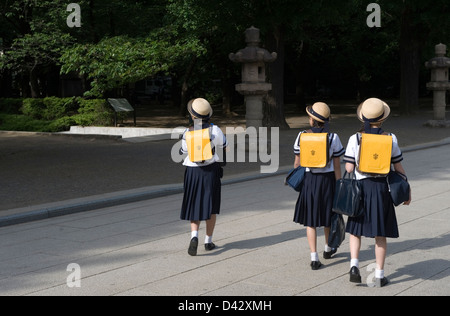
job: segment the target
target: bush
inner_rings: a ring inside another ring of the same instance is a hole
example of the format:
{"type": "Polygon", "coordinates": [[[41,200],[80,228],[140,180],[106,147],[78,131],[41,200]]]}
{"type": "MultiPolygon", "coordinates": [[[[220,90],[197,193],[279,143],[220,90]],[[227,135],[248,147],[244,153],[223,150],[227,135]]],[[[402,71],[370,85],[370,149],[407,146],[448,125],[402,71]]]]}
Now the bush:
{"type": "Polygon", "coordinates": [[[47,131],[50,132],[57,132],[68,131],[72,125],[77,125],[77,124],[73,116],[66,116],[55,120],[48,125],[47,131]]]}
{"type": "Polygon", "coordinates": [[[48,131],[48,126],[50,122],[41,120],[37,120],[24,115],[0,114],[0,130],[24,131],[32,131],[36,132],[41,131],[48,131]]]}
{"type": "Polygon", "coordinates": [[[49,132],[58,132],[68,130],[71,125],[91,126],[95,125],[104,126],[108,126],[113,125],[114,119],[114,112],[105,99],[85,99],[78,97],[64,98],[48,97],[43,99],[30,98],[24,99],[0,99],[0,118],[0,130],[38,131],[49,132]]]}
{"type": "Polygon", "coordinates": [[[1,113],[12,114],[19,114],[22,106],[23,100],[18,98],[0,98],[0,111],[1,113]]]}
{"type": "Polygon", "coordinates": [[[43,119],[48,120],[53,120],[61,118],[75,113],[78,107],[78,104],[75,97],[69,98],[48,97],[43,99],[43,119]]]}
{"type": "Polygon", "coordinates": [[[44,105],[43,101],[42,99],[32,98],[25,98],[27,99],[23,99],[23,104],[21,108],[21,112],[25,115],[31,117],[29,118],[38,119],[43,119],[44,105]]]}
{"type": "Polygon", "coordinates": [[[107,126],[112,125],[114,121],[114,112],[105,99],[87,99],[78,98],[77,100],[79,104],[78,115],[74,115],[73,117],[77,124],[83,126],[93,126],[91,125],[107,126]]]}
{"type": "Polygon", "coordinates": [[[52,120],[60,118],[75,113],[78,107],[78,104],[75,97],[69,98],[46,97],[42,99],[31,98],[23,99],[23,104],[21,109],[22,113],[35,119],[52,120]]]}

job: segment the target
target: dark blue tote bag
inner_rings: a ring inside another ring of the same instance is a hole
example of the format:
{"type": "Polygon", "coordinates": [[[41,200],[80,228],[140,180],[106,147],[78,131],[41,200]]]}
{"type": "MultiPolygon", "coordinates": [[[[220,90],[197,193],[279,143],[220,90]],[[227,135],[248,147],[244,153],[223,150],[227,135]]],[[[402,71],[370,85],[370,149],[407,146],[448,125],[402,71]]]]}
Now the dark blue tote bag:
{"type": "Polygon", "coordinates": [[[389,190],[393,203],[396,207],[404,202],[409,200],[410,186],[407,181],[406,176],[402,174],[395,171],[390,171],[387,178],[389,190]]]}
{"type": "Polygon", "coordinates": [[[295,191],[300,192],[302,187],[303,182],[306,168],[300,166],[296,168],[291,170],[285,180],[285,185],[288,185],[294,189],[295,191]]]}

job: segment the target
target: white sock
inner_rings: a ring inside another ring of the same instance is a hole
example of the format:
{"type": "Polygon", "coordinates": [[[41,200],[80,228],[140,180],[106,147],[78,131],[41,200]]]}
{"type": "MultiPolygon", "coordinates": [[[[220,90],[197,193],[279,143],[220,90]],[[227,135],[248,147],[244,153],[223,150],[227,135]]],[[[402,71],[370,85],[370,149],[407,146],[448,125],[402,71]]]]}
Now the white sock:
{"type": "Polygon", "coordinates": [[[351,267],[355,266],[356,267],[359,269],[359,259],[351,259],[351,267]]]}
{"type": "Polygon", "coordinates": [[[195,237],[199,238],[198,237],[198,231],[191,231],[191,239],[195,237]]]}
{"type": "Polygon", "coordinates": [[[318,257],[318,253],[317,252],[313,252],[312,254],[311,252],[311,261],[319,261],[318,257]]]}
{"type": "Polygon", "coordinates": [[[327,245],[329,244],[325,244],[325,248],[324,251],[326,252],[328,252],[332,251],[332,248],[327,245]]]}
{"type": "Polygon", "coordinates": [[[212,236],[207,236],[206,234],[205,239],[205,244],[212,243],[212,236]]]}
{"type": "Polygon", "coordinates": [[[384,277],[384,270],[381,270],[375,269],[375,277],[379,279],[385,278],[384,277]]]}

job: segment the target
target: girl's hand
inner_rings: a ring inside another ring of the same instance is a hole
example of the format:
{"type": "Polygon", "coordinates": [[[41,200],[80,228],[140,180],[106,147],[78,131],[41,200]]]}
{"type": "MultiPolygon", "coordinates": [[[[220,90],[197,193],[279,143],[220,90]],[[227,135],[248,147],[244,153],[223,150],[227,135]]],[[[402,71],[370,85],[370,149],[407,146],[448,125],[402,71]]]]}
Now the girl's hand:
{"type": "Polygon", "coordinates": [[[410,187],[409,200],[403,203],[403,205],[410,205],[411,201],[411,189],[410,187]]]}

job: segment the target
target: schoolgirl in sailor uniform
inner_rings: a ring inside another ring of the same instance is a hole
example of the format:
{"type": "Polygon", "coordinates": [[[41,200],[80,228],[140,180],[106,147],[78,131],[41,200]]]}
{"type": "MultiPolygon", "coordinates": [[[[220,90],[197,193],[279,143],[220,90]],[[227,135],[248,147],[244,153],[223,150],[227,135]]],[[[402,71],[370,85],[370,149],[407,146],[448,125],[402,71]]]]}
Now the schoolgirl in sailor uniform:
{"type": "MultiPolygon", "coordinates": [[[[347,172],[355,172],[356,178],[362,185],[362,189],[364,204],[364,212],[363,216],[355,218],[348,218],[346,232],[351,233],[350,240],[351,261],[350,282],[361,283],[361,277],[359,271],[359,254],[361,243],[361,236],[375,238],[376,243],[375,248],[376,262],[377,266],[375,272],[376,286],[382,287],[389,282],[384,276],[384,264],[385,260],[387,243],[386,238],[398,238],[399,234],[394,204],[391,199],[388,187],[386,176],[374,175],[360,173],[355,167],[359,160],[360,135],[357,133],[350,137],[344,157],[345,167],[347,172]]],[[[381,124],[386,120],[390,113],[390,107],[380,99],[372,98],[365,101],[358,107],[357,112],[358,119],[365,123],[364,132],[374,134],[387,134],[381,128],[381,124]]],[[[403,157],[399,147],[397,137],[391,133],[392,139],[392,147],[391,162],[394,166],[394,170],[406,175],[401,163],[403,157]]],[[[410,201],[403,203],[409,206],[410,201]]]]}
{"type": "Polygon", "coordinates": [[[215,248],[212,238],[216,221],[216,215],[220,213],[221,197],[221,178],[223,174],[223,156],[219,156],[219,150],[223,151],[227,145],[226,137],[218,126],[214,125],[209,122],[213,112],[211,107],[208,101],[202,98],[198,98],[188,102],[188,110],[192,118],[194,125],[183,132],[181,153],[186,154],[188,153],[188,148],[186,140],[186,132],[193,129],[199,129],[210,128],[211,147],[213,148],[213,158],[200,162],[192,162],[187,154],[182,164],[186,167],[184,178],[184,193],[180,218],[191,222],[191,239],[188,250],[189,255],[194,256],[197,254],[198,241],[198,232],[201,220],[206,222],[205,250],[211,250],[215,248]]]}
{"type": "MultiPolygon", "coordinates": [[[[295,206],[294,221],[307,227],[307,237],[311,252],[311,269],[316,270],[322,265],[318,258],[317,247],[317,238],[316,227],[324,227],[325,239],[325,250],[322,257],[329,259],[336,251],[336,249],[331,249],[327,244],[331,223],[332,208],[335,189],[336,180],[341,178],[340,158],[344,153],[345,150],[340,140],[339,136],[335,133],[329,133],[328,137],[330,142],[329,153],[331,158],[328,164],[323,168],[306,168],[305,176],[303,186],[295,206]]],[[[327,104],[321,102],[317,102],[312,106],[307,107],[306,111],[310,117],[310,122],[311,130],[300,132],[294,144],[294,152],[295,156],[294,169],[300,165],[301,148],[299,144],[301,134],[305,132],[322,133],[328,132],[328,126],[330,115],[330,110],[327,104]]]]}

